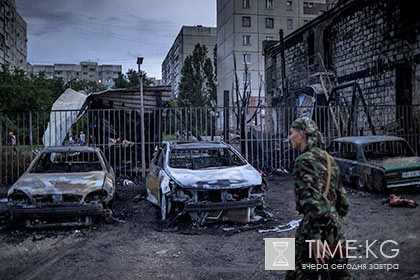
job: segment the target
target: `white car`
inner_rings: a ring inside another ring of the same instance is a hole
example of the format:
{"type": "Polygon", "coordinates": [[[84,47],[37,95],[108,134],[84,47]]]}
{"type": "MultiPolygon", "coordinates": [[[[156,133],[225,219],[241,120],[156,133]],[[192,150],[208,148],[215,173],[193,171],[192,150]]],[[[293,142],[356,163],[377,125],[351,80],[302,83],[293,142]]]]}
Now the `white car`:
{"type": "Polygon", "coordinates": [[[250,223],[255,215],[255,210],[264,208],[264,197],[267,186],[261,174],[251,165],[231,146],[223,142],[200,141],[192,142],[163,142],[156,150],[150,165],[150,170],[146,178],[147,200],[161,208],[161,219],[164,220],[186,214],[190,217],[192,221],[201,224],[220,221],[229,221],[239,223],[250,223]]]}

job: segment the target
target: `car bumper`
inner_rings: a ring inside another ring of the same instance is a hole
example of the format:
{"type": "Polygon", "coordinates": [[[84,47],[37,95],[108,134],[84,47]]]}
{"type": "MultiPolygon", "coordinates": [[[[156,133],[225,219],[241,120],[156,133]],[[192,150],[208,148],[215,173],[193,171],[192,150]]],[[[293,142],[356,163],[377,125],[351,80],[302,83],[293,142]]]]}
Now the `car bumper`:
{"type": "Polygon", "coordinates": [[[190,211],[201,211],[222,210],[239,209],[259,206],[263,205],[263,200],[261,199],[255,199],[251,200],[236,201],[222,202],[203,202],[189,203],[185,204],[185,210],[189,212],[190,211]]]}
{"type": "Polygon", "coordinates": [[[415,181],[413,182],[407,182],[395,183],[387,184],[387,188],[392,188],[409,187],[411,186],[416,187],[420,187],[420,181],[415,181]]]}
{"type": "Polygon", "coordinates": [[[221,221],[228,221],[236,223],[249,223],[254,215],[255,207],[264,205],[263,198],[256,198],[258,199],[236,201],[222,202],[203,202],[189,203],[185,204],[185,211],[190,214],[191,218],[201,224],[205,223],[221,221]]]}
{"type": "Polygon", "coordinates": [[[11,214],[14,219],[20,219],[43,218],[51,218],[70,217],[89,216],[93,216],[100,215],[104,214],[104,207],[100,204],[94,204],[90,205],[82,205],[60,206],[34,207],[11,207],[11,214]]]}

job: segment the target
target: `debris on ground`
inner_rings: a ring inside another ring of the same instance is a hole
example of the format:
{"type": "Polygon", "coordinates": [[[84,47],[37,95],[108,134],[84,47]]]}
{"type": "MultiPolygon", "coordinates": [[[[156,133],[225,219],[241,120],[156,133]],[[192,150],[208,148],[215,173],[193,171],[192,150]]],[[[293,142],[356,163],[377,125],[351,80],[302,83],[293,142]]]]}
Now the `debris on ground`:
{"type": "Polygon", "coordinates": [[[133,187],[137,185],[132,181],[128,179],[124,179],[123,184],[123,186],[128,186],[133,187]]]}
{"type": "Polygon", "coordinates": [[[298,227],[302,219],[298,219],[300,220],[292,220],[289,222],[285,224],[276,226],[275,228],[269,229],[262,229],[258,230],[259,233],[276,232],[283,232],[292,230],[298,227]]]}
{"type": "Polygon", "coordinates": [[[384,199],[383,204],[389,203],[389,206],[396,207],[405,207],[414,208],[418,206],[418,203],[413,200],[405,198],[401,198],[401,197],[394,194],[392,194],[386,199],[384,199]]]}

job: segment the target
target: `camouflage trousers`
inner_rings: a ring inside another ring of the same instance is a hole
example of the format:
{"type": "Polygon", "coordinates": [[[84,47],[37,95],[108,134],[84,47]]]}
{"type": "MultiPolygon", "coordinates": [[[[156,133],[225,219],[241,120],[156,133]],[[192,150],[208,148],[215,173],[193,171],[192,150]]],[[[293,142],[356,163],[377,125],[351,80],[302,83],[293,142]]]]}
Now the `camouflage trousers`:
{"type": "MultiPolygon", "coordinates": [[[[309,234],[311,231],[311,226],[308,222],[307,217],[304,217],[296,232],[295,239],[295,271],[291,270],[287,271],[285,279],[288,280],[307,280],[330,279],[351,280],[353,277],[350,272],[344,269],[330,269],[332,268],[343,267],[343,265],[347,264],[347,258],[341,257],[338,253],[331,259],[327,261],[326,265],[319,269],[313,269],[316,262],[314,257],[310,258],[309,256],[310,244],[304,240],[313,240],[314,238],[309,234]]],[[[324,229],[322,240],[326,240],[329,244],[333,244],[339,240],[344,241],[343,229],[341,224],[335,224],[334,226],[324,229]]]]}

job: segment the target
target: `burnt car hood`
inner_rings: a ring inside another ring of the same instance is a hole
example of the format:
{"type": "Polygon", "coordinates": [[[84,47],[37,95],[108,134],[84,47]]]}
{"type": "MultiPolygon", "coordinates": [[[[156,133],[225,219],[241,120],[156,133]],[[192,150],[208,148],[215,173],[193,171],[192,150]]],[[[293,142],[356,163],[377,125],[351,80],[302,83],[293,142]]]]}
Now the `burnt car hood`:
{"type": "Polygon", "coordinates": [[[25,174],[9,189],[8,194],[10,194],[15,190],[20,190],[32,196],[42,194],[53,194],[58,192],[64,194],[68,193],[69,194],[77,192],[78,194],[85,195],[95,190],[102,189],[105,177],[105,172],[101,171],[95,171],[93,172],[88,172],[82,175],[79,173],[57,174],[49,174],[29,173],[25,174]]]}
{"type": "Polygon", "coordinates": [[[262,184],[262,179],[258,171],[250,165],[245,165],[243,166],[226,168],[204,169],[200,170],[178,169],[167,167],[166,170],[167,174],[178,184],[183,187],[188,188],[211,189],[220,189],[243,188],[262,184]]]}
{"type": "Polygon", "coordinates": [[[385,169],[386,170],[396,170],[403,169],[420,168],[420,157],[414,156],[412,157],[401,157],[389,158],[381,160],[370,160],[366,162],[373,165],[379,166],[385,169]]]}

